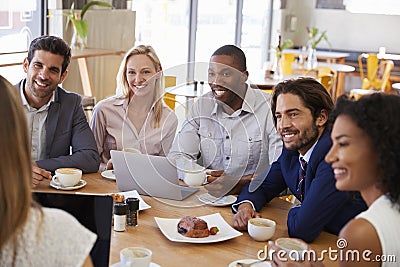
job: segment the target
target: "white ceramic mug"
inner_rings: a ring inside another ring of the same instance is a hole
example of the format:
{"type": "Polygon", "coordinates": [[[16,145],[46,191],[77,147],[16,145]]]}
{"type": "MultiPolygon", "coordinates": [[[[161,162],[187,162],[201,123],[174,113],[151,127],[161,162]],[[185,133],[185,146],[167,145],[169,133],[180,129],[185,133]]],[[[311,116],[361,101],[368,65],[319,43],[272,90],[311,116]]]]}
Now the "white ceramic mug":
{"type": "Polygon", "coordinates": [[[55,171],[55,175],[52,177],[52,181],[58,185],[60,185],[64,187],[69,187],[74,186],[80,182],[82,175],[82,170],[74,168],[60,168],[55,171]]]}
{"type": "Polygon", "coordinates": [[[203,185],[206,179],[207,175],[203,170],[183,170],[184,179],[183,177],[183,179],[186,185],[187,184],[189,186],[199,186],[203,185]]]}
{"type": "Polygon", "coordinates": [[[128,267],[149,267],[151,262],[152,256],[152,251],[146,248],[140,247],[129,247],[122,249],[120,252],[120,260],[121,266],[128,267]]]}
{"type": "Polygon", "coordinates": [[[251,237],[255,240],[258,241],[266,241],[271,238],[274,234],[276,229],[276,222],[272,220],[264,218],[251,218],[248,222],[248,232],[251,237]]]}
{"type": "Polygon", "coordinates": [[[307,250],[307,244],[304,242],[300,240],[293,238],[279,238],[275,241],[275,245],[286,252],[287,253],[286,258],[297,261],[304,260],[305,253],[307,250]]]}

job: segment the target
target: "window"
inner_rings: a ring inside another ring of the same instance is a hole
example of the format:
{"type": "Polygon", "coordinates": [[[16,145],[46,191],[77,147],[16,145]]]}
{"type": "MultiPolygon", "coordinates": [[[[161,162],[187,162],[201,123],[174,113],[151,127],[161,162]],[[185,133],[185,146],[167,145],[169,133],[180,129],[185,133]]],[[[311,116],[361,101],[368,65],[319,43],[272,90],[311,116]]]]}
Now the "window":
{"type": "Polygon", "coordinates": [[[400,2],[397,0],[380,0],[378,5],[377,1],[371,0],[344,0],[344,6],[345,4],[347,10],[354,13],[380,14],[389,15],[400,15],[400,2]]]}
{"type": "MultiPolygon", "coordinates": [[[[3,59],[0,62],[5,62],[3,56],[7,57],[7,61],[12,62],[20,62],[22,54],[17,52],[23,52],[28,50],[28,47],[32,39],[43,34],[43,9],[41,0],[0,0],[0,55],[3,59]]],[[[0,74],[2,75],[14,83],[22,77],[22,66],[14,66],[12,67],[0,67],[0,74]]]]}

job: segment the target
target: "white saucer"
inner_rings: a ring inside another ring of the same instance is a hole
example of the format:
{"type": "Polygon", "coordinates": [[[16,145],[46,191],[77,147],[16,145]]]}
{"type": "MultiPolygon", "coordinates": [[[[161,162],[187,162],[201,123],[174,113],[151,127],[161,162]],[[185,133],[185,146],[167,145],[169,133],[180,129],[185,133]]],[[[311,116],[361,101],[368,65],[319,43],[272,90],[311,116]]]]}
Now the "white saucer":
{"type": "MultiPolygon", "coordinates": [[[[258,261],[259,260],[253,259],[242,259],[244,260],[239,260],[232,262],[227,266],[230,267],[236,267],[238,262],[250,264],[251,263],[258,261]]],[[[271,267],[271,265],[270,261],[265,261],[257,263],[256,263],[250,266],[255,267],[271,267]]]]}
{"type": "MultiPolygon", "coordinates": [[[[119,263],[116,263],[110,266],[111,267],[125,267],[120,263],[122,262],[117,262],[119,263]]],[[[161,266],[153,262],[151,262],[149,266],[150,267],[161,267],[161,266]]]]}
{"type": "Polygon", "coordinates": [[[217,198],[207,193],[203,194],[198,196],[199,201],[200,201],[205,204],[215,206],[225,206],[233,204],[237,199],[238,198],[232,195],[228,195],[220,198],[217,198]]]}
{"type": "Polygon", "coordinates": [[[50,182],[50,186],[56,189],[63,190],[74,190],[79,189],[85,186],[88,183],[85,180],[81,179],[78,183],[77,185],[68,187],[64,187],[60,185],[55,183],[53,180],[50,182]]]}
{"type": "Polygon", "coordinates": [[[102,172],[101,175],[103,177],[107,179],[113,180],[117,180],[116,179],[115,175],[114,170],[106,170],[102,172]]]}

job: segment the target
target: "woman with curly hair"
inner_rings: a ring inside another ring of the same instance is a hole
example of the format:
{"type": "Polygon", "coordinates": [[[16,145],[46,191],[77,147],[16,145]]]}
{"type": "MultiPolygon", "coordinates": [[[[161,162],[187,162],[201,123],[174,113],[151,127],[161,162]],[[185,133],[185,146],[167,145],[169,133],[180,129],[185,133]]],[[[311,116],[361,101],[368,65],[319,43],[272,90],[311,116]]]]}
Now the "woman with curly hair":
{"type": "MultiPolygon", "coordinates": [[[[349,255],[345,252],[359,251],[360,261],[348,259],[341,259],[339,266],[379,266],[386,267],[399,265],[394,261],[384,261],[395,255],[397,262],[400,258],[400,247],[397,243],[400,237],[400,96],[381,94],[374,94],[370,96],[366,96],[355,102],[343,97],[339,98],[333,113],[334,124],[331,136],[334,144],[324,159],[331,164],[335,174],[336,186],[339,190],[354,191],[359,191],[368,206],[368,210],[361,213],[343,227],[338,237],[346,240],[347,245],[343,250],[343,255],[349,255]],[[365,254],[366,250],[371,252],[365,254]]],[[[316,263],[303,263],[283,262],[275,256],[273,262],[274,266],[302,266],[310,264],[314,267],[316,263]]]]}

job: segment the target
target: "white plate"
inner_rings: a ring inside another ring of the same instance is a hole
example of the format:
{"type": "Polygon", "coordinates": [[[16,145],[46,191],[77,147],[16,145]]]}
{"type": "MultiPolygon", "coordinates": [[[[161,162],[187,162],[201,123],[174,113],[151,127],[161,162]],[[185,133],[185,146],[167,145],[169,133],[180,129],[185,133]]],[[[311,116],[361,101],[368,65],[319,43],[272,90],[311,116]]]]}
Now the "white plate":
{"type": "Polygon", "coordinates": [[[117,180],[116,179],[115,175],[114,170],[106,170],[102,172],[101,175],[103,177],[107,179],[113,180],[117,180]]]}
{"type": "MultiPolygon", "coordinates": [[[[143,210],[151,208],[151,206],[146,203],[141,197],[136,190],[131,190],[133,191],[117,192],[117,194],[121,194],[124,195],[125,199],[130,198],[128,197],[134,198],[138,198],[139,200],[139,210],[143,210]]],[[[109,194],[111,194],[110,192],[109,194]]]]}
{"type": "MultiPolygon", "coordinates": [[[[125,267],[120,263],[122,262],[117,262],[119,263],[116,263],[110,266],[111,267],[125,267]]],[[[151,262],[149,266],[150,267],[161,267],[161,266],[153,262],[151,262]]]]}
{"type": "MultiPolygon", "coordinates": [[[[230,267],[237,267],[237,264],[238,262],[245,263],[249,264],[258,261],[255,259],[242,259],[244,260],[239,260],[232,262],[227,266],[230,267]]],[[[256,263],[250,266],[254,267],[271,267],[271,265],[269,261],[266,261],[262,262],[256,263]]]]}
{"type": "Polygon", "coordinates": [[[206,194],[199,195],[198,198],[201,202],[208,205],[217,206],[225,206],[233,204],[237,199],[237,197],[230,195],[219,198],[217,198],[213,196],[208,193],[204,193],[206,194]]]}
{"type": "Polygon", "coordinates": [[[63,190],[74,190],[79,189],[85,186],[88,183],[85,180],[81,179],[78,183],[77,185],[68,187],[64,187],[60,185],[55,183],[53,180],[50,182],[50,186],[56,189],[63,190]]]}
{"type": "Polygon", "coordinates": [[[211,243],[223,241],[237,237],[242,235],[242,233],[236,230],[229,225],[218,212],[210,215],[202,216],[198,217],[202,219],[207,222],[208,228],[214,227],[214,226],[218,227],[219,231],[216,235],[211,235],[207,237],[201,238],[192,238],[186,237],[177,232],[177,226],[181,218],[177,219],[173,219],[165,218],[154,217],[157,224],[161,231],[169,240],[177,242],[198,243],[211,243]]]}

